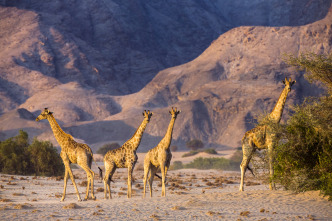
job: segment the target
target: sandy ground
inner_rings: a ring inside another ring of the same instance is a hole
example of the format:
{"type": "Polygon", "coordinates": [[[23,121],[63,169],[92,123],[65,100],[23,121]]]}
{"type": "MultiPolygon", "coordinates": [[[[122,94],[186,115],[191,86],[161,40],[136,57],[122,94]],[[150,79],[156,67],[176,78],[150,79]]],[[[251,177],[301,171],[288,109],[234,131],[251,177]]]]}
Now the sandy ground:
{"type": "MultiPolygon", "coordinates": [[[[127,169],[118,169],[113,177],[112,190],[113,200],[104,200],[103,184],[97,175],[95,181],[95,195],[98,199],[78,202],[72,182],[68,181],[66,198],[64,202],[60,202],[63,189],[63,180],[58,180],[54,177],[15,176],[0,174],[0,220],[115,220],[242,220],[332,220],[332,203],[325,198],[321,197],[317,191],[297,194],[282,190],[270,191],[267,185],[248,174],[244,193],[238,191],[240,176],[239,172],[232,172],[212,170],[204,170],[186,169],[174,171],[169,171],[167,178],[167,197],[161,197],[161,182],[156,177],[153,186],[153,197],[148,196],[143,200],[143,172],[138,165],[133,174],[135,180],[133,184],[133,197],[128,200],[126,195],[127,189],[126,183],[127,175],[127,169]]],[[[82,200],[84,198],[86,188],[84,184],[86,177],[82,169],[73,169],[82,200]]],[[[97,168],[93,166],[93,170],[97,173],[97,168]]]]}

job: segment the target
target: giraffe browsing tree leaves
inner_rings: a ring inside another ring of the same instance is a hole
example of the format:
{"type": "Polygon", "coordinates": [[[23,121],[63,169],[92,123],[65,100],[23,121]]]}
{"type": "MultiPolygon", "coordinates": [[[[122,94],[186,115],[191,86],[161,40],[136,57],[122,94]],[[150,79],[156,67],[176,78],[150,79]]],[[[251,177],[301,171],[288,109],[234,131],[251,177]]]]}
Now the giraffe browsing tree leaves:
{"type": "MultiPolygon", "coordinates": [[[[239,190],[242,191],[244,190],[244,180],[246,169],[249,168],[248,165],[251,159],[253,154],[256,150],[267,149],[269,158],[269,166],[270,178],[272,178],[274,173],[273,166],[272,158],[272,154],[274,147],[276,143],[276,136],[268,125],[260,125],[246,132],[242,140],[243,159],[240,166],[241,172],[241,178],[239,190]]],[[[280,122],[284,107],[288,94],[291,90],[291,88],[296,81],[292,81],[290,77],[289,80],[288,81],[286,77],[283,82],[285,86],[273,110],[269,115],[269,120],[275,123],[279,123],[280,122]]],[[[270,190],[275,189],[275,184],[271,179],[269,186],[270,190]]]]}

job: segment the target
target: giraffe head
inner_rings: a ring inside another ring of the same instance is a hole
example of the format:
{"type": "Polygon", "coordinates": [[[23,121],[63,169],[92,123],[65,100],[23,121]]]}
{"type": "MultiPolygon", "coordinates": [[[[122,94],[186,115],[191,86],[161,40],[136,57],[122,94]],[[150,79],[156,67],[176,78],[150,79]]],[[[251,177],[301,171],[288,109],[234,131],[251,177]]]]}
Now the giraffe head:
{"type": "Polygon", "coordinates": [[[44,108],[44,112],[43,110],[42,112],[36,119],[36,121],[39,121],[47,118],[47,116],[52,114],[54,112],[51,112],[47,109],[49,108],[44,108]]]}
{"type": "Polygon", "coordinates": [[[293,84],[295,84],[296,81],[294,80],[293,82],[291,78],[290,77],[288,81],[286,76],[285,80],[283,80],[284,85],[285,83],[285,88],[288,88],[288,91],[291,91],[291,86],[292,88],[293,84]]]}
{"type": "Polygon", "coordinates": [[[172,108],[169,112],[175,120],[177,116],[181,111],[179,110],[177,110],[176,106],[174,109],[172,106],[172,108]]]}
{"type": "Polygon", "coordinates": [[[154,114],[148,110],[147,112],[145,109],[143,113],[142,113],[145,119],[147,119],[147,123],[148,121],[149,123],[151,116],[154,114]]]}

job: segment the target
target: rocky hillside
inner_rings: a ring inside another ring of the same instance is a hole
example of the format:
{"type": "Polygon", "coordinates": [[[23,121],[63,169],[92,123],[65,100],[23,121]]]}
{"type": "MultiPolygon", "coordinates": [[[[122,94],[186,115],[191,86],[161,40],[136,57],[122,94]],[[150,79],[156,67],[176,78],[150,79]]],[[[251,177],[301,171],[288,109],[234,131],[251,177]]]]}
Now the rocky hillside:
{"type": "Polygon", "coordinates": [[[250,122],[256,113],[271,110],[282,89],[281,79],[290,75],[298,81],[287,104],[299,102],[304,96],[316,93],[316,88],[311,88],[303,79],[302,74],[286,67],[281,60],[282,53],[298,53],[304,50],[331,53],[331,14],[327,15],[330,5],[330,1],[251,1],[190,1],[182,2],[114,1],[91,0],[85,1],[1,1],[0,8],[0,139],[12,136],[21,128],[44,139],[54,139],[47,124],[33,122],[30,113],[36,116],[42,108],[49,107],[66,131],[94,146],[111,141],[123,142],[130,137],[141,121],[141,112],[145,109],[152,109],[155,114],[147,128],[142,145],[145,150],[155,145],[164,134],[169,121],[168,110],[171,106],[178,106],[182,111],[176,123],[174,138],[179,144],[194,137],[212,145],[237,147],[244,131],[252,126],[250,122]]]}

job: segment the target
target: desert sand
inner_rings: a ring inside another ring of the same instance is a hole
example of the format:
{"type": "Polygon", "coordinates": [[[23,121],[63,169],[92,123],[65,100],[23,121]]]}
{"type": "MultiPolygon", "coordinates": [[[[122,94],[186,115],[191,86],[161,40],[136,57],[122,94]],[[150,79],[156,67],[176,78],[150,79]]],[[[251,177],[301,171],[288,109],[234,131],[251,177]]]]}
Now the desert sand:
{"type": "MultiPolygon", "coordinates": [[[[134,179],[133,186],[133,197],[128,199],[126,195],[127,189],[127,169],[117,169],[113,178],[115,182],[111,184],[112,200],[104,200],[103,184],[96,173],[95,182],[95,195],[97,199],[78,202],[74,188],[70,179],[68,181],[66,198],[64,202],[60,202],[63,190],[63,179],[59,177],[44,177],[24,176],[0,174],[0,202],[1,220],[219,220],[332,220],[332,202],[321,196],[318,191],[313,191],[297,194],[280,189],[271,192],[265,183],[248,173],[244,192],[238,192],[240,176],[239,172],[211,170],[198,170],[194,169],[170,170],[167,176],[167,188],[166,197],[161,197],[161,181],[156,177],[153,186],[153,197],[149,197],[149,190],[147,186],[147,196],[143,200],[143,174],[142,165],[138,164],[133,174],[134,179]]],[[[85,185],[86,177],[82,169],[73,167],[73,170],[81,197],[84,200],[86,189],[85,185]]],[[[97,173],[97,169],[94,165],[92,169],[97,173]]]]}

